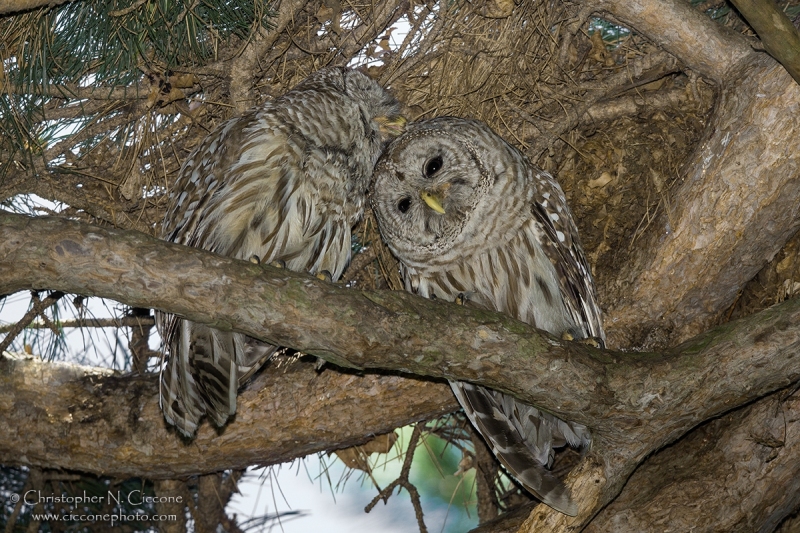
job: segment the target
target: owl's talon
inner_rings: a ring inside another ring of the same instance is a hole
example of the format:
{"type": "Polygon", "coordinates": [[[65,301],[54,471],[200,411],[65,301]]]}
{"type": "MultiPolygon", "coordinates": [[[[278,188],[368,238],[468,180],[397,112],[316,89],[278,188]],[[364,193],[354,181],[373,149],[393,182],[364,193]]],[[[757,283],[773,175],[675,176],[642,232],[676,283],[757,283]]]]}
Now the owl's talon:
{"type": "Polygon", "coordinates": [[[259,256],[255,254],[254,254],[250,256],[249,261],[254,264],[260,264],[261,262],[261,260],[259,256]]]}
{"type": "Polygon", "coordinates": [[[455,305],[461,305],[461,306],[465,305],[467,301],[467,296],[463,293],[459,293],[456,297],[454,301],[455,305]]]}
{"type": "MultiPolygon", "coordinates": [[[[587,337],[576,341],[580,343],[591,346],[595,348],[602,349],[604,345],[601,339],[594,337],[587,337]]],[[[564,331],[561,336],[562,340],[569,341],[574,341],[576,340],[573,335],[569,331],[564,331]]]]}
{"type": "Polygon", "coordinates": [[[281,260],[275,260],[271,262],[270,261],[269,266],[280,269],[285,269],[286,265],[285,261],[281,260]]]}
{"type": "Polygon", "coordinates": [[[327,270],[322,270],[322,271],[317,272],[316,277],[321,280],[330,283],[332,283],[332,277],[331,273],[327,270]]]}
{"type": "Polygon", "coordinates": [[[604,344],[602,340],[596,337],[589,337],[581,340],[580,342],[598,349],[604,348],[604,344]]]}

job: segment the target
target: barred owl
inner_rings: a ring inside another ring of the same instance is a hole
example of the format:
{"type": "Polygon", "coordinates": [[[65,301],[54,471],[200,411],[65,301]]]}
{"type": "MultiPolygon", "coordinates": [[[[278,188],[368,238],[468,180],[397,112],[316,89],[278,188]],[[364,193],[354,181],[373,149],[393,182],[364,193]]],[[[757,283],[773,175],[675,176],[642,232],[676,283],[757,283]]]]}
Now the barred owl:
{"type": "MultiPolygon", "coordinates": [[[[445,117],[414,124],[388,147],[376,165],[370,199],[383,239],[400,261],[406,289],[422,296],[453,300],[460,296],[468,303],[505,313],[554,334],[579,339],[604,337],[593,281],[563,192],[552,176],[534,166],[519,152],[482,123],[473,120],[445,117]]],[[[577,508],[563,483],[550,471],[556,447],[586,448],[592,439],[586,426],[563,420],[511,396],[470,383],[451,381],[451,386],[465,413],[508,472],[539,499],[565,514],[576,515],[577,508]]]]}
{"type": "MultiPolygon", "coordinates": [[[[314,274],[326,272],[335,282],[349,263],[351,248],[351,227],[362,217],[371,170],[386,140],[400,132],[405,122],[398,102],[374,81],[358,71],[342,68],[326,68],[315,73],[282,96],[220,125],[202,142],[183,165],[170,198],[161,236],[167,240],[241,259],[257,256],[264,263],[280,262],[292,270],[314,274]]],[[[161,372],[160,402],[165,418],[187,437],[193,435],[203,414],[220,427],[235,413],[238,387],[278,349],[236,333],[219,331],[172,315],[160,315],[159,323],[167,360],[161,372]]]]}

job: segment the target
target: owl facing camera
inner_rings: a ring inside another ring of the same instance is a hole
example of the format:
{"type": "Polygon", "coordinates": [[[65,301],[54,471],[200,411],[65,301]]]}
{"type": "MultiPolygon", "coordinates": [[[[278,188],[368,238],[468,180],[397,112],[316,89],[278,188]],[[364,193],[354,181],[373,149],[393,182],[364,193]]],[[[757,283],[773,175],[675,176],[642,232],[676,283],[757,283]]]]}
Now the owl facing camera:
{"type": "MultiPolygon", "coordinates": [[[[502,312],[566,339],[595,339],[602,343],[604,336],[593,280],[564,193],[554,178],[528,161],[524,155],[479,121],[451,117],[444,117],[413,124],[387,148],[376,165],[370,199],[383,239],[400,262],[406,290],[428,298],[459,301],[502,312]]],[[[450,381],[453,390],[467,416],[511,475],[539,499],[565,514],[576,515],[577,509],[562,481],[550,471],[557,447],[587,448],[591,439],[588,428],[578,423],[566,421],[503,393],[470,383],[450,381]]]]}

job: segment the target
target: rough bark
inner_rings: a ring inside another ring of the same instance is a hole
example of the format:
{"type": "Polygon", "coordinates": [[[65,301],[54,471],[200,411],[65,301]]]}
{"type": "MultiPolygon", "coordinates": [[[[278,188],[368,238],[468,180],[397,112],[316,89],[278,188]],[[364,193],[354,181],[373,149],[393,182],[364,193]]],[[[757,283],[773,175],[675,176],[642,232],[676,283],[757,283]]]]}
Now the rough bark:
{"type": "Polygon", "coordinates": [[[0,15],[2,15],[26,11],[42,7],[50,7],[59,5],[72,0],[0,0],[0,15]]]}
{"type": "Polygon", "coordinates": [[[585,531],[591,533],[614,531],[618,533],[661,532],[667,523],[671,531],[770,532],[800,504],[800,400],[793,389],[761,400],[735,413],[711,421],[643,464],[633,475],[619,497],[596,517],[585,531]]]}
{"type": "Polygon", "coordinates": [[[753,55],[753,51],[743,36],[718,24],[683,0],[592,0],[589,4],[612,15],[625,25],[634,29],[678,58],[684,64],[697,73],[720,83],[728,79],[728,70],[753,55]]]}
{"type": "Polygon", "coordinates": [[[800,34],[786,15],[775,3],[769,0],[731,0],[737,9],[757,33],[767,51],[786,68],[787,72],[800,84],[800,34]]]}
{"type": "MultiPolygon", "coordinates": [[[[800,301],[791,301],[709,332],[662,354],[630,354],[598,351],[579,344],[561,342],[502,315],[421,299],[405,293],[382,293],[348,290],[294,273],[270,269],[163,242],[141,234],[99,228],[60,219],[39,219],[3,214],[0,225],[6,240],[0,244],[0,291],[47,287],[108,297],[141,307],[148,303],[224,329],[235,323],[239,331],[326,358],[339,364],[474,381],[509,392],[568,418],[588,424],[595,434],[592,451],[568,477],[582,512],[574,520],[540,505],[531,516],[532,522],[557,527],[583,525],[615,496],[633,470],[647,455],[674,441],[700,423],[800,379],[800,360],[794,357],[800,342],[800,301]]],[[[222,439],[241,424],[252,423],[247,396],[243,396],[236,422],[222,433],[222,439]]],[[[263,392],[277,402],[289,393],[268,386],[263,392]]],[[[215,469],[206,453],[193,469],[215,469]]],[[[163,425],[157,411],[146,417],[136,415],[137,423],[156,420],[163,425]]],[[[250,435],[262,435],[265,426],[255,423],[247,429],[250,435]]],[[[227,454],[240,467],[253,459],[227,454]]],[[[96,431],[92,442],[113,430],[96,431]]],[[[19,428],[9,428],[6,434],[15,435],[19,428]]],[[[318,440],[320,429],[310,424],[318,440]]],[[[349,389],[341,385],[325,391],[349,389]]],[[[320,416],[318,404],[310,410],[320,416]]],[[[4,373],[12,380],[16,372],[4,373]]],[[[163,472],[168,478],[178,472],[163,472]]]]}
{"type": "Polygon", "coordinates": [[[455,410],[458,406],[447,385],[392,376],[361,376],[330,371],[316,372],[311,364],[292,363],[268,367],[240,395],[236,419],[219,431],[207,423],[201,426],[195,439],[188,441],[166,426],[158,405],[158,385],[156,376],[121,375],[111,371],[32,359],[12,360],[0,360],[0,456],[4,465],[38,465],[67,469],[120,478],[140,476],[152,479],[165,479],[283,462],[316,452],[361,444],[376,434],[389,432],[400,426],[455,410]]]}
{"type": "MultiPolygon", "coordinates": [[[[733,36],[682,2],[607,2],[602,3],[615,17],[657,42],[697,73],[716,81],[721,93],[707,129],[706,139],[684,166],[684,182],[668,203],[674,208],[658,220],[648,238],[600,292],[607,303],[613,303],[605,317],[613,346],[630,346],[675,342],[691,335],[717,320],[721,312],[732,303],[741,287],[770,260],[796,230],[798,157],[791,147],[799,133],[794,118],[800,108],[800,91],[781,67],[762,54],[754,53],[740,36],[733,36]]],[[[729,461],[725,456],[740,457],[742,443],[751,442],[765,422],[745,409],[727,415],[728,427],[718,426],[713,434],[705,433],[705,438],[718,443],[717,455],[700,456],[690,445],[673,446],[659,452],[640,468],[647,474],[636,473],[619,499],[598,517],[590,531],[633,531],[667,525],[694,531],[768,530],[784,517],[796,511],[788,465],[798,462],[799,452],[788,446],[778,448],[782,462],[773,469],[756,459],[729,461]],[[658,488],[670,468],[682,468],[682,479],[664,488],[658,488]],[[671,515],[657,513],[660,507],[673,509],[671,515]],[[647,470],[653,462],[671,466],[647,470]],[[628,528],[629,519],[645,517],[628,528]],[[686,505],[670,505],[673,499],[686,505]],[[735,488],[734,478],[743,484],[735,488]]],[[[784,407],[787,420],[797,416],[794,410],[784,407]]],[[[778,392],[762,402],[780,402],[778,392]]],[[[531,531],[540,523],[530,519],[531,531]]]]}

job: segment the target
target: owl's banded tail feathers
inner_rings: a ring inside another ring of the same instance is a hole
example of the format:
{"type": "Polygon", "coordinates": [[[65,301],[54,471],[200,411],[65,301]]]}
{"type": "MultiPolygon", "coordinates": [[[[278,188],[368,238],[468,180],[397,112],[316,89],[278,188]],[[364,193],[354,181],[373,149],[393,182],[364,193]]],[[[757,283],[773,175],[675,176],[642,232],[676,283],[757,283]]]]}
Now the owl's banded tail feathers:
{"type": "Polygon", "coordinates": [[[564,421],[550,414],[518,401],[509,395],[469,383],[450,381],[451,388],[468,417],[490,446],[494,455],[514,478],[544,503],[565,514],[575,516],[578,510],[563,482],[549,470],[554,456],[554,449],[568,444],[576,449],[588,447],[591,438],[588,429],[580,424],[564,421]]]}
{"type": "Polygon", "coordinates": [[[171,345],[167,347],[168,355],[166,366],[162,369],[160,385],[160,404],[166,420],[187,437],[193,436],[204,414],[217,426],[223,426],[236,411],[236,400],[239,386],[264,364],[276,352],[276,347],[250,339],[241,334],[214,330],[203,325],[176,318],[177,335],[173,337],[171,345]]]}

